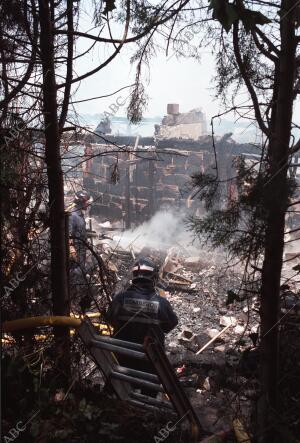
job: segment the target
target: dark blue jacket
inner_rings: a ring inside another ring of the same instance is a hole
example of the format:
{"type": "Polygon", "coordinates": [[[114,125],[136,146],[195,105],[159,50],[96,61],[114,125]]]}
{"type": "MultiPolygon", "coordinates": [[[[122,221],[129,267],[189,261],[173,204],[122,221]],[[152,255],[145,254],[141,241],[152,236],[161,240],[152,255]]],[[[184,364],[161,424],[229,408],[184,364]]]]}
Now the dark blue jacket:
{"type": "Polygon", "coordinates": [[[74,245],[77,255],[77,260],[83,269],[85,265],[87,248],[86,249],[85,243],[87,240],[87,233],[85,220],[83,212],[80,208],[76,208],[70,213],[69,224],[69,235],[73,240],[74,245]]]}
{"type": "Polygon", "coordinates": [[[158,294],[153,285],[145,283],[131,285],[126,291],[119,293],[114,297],[110,306],[107,312],[107,320],[115,328],[114,337],[124,340],[139,343],[143,343],[144,339],[149,333],[150,328],[154,329],[161,343],[164,344],[164,335],[172,330],[178,323],[178,319],[171,306],[168,300],[158,294]]]}

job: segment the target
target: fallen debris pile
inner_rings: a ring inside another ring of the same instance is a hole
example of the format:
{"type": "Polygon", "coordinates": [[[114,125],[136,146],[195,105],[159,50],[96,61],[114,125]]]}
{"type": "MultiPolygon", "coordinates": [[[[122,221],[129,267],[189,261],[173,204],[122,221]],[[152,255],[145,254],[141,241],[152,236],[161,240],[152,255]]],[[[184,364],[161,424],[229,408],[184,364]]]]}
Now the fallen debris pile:
{"type": "Polygon", "coordinates": [[[178,247],[171,247],[168,252],[148,248],[138,249],[131,244],[127,251],[118,247],[106,254],[114,263],[117,269],[117,278],[118,282],[116,290],[120,290],[129,283],[131,266],[137,256],[149,256],[160,264],[160,280],[158,285],[161,295],[166,297],[172,305],[179,319],[179,326],[166,337],[166,349],[168,356],[187,392],[191,401],[207,431],[212,433],[232,431],[233,420],[242,415],[249,416],[250,403],[258,388],[256,378],[257,358],[251,336],[257,333],[258,325],[257,313],[253,310],[255,299],[251,300],[251,306],[248,306],[246,301],[226,306],[228,290],[238,290],[241,283],[241,275],[231,269],[226,270],[221,265],[223,256],[210,254],[205,254],[205,258],[188,255],[186,251],[182,252],[178,247]],[[245,359],[247,353],[252,356],[245,359]]]}

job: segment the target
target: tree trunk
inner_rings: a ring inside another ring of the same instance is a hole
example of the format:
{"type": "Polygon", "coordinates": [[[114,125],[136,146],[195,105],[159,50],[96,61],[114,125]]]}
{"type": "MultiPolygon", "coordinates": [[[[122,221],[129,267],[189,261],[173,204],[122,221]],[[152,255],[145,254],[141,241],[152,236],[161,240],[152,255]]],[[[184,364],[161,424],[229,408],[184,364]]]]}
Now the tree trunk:
{"type": "Polygon", "coordinates": [[[293,103],[293,92],[296,42],[295,37],[294,6],[297,0],[282,0],[281,39],[281,50],[279,60],[279,77],[275,121],[275,130],[270,139],[269,152],[270,177],[265,186],[265,205],[267,212],[267,223],[265,247],[265,254],[262,272],[261,305],[262,362],[261,378],[263,393],[260,408],[260,432],[259,441],[266,443],[279,442],[281,438],[276,431],[276,426],[280,418],[278,399],[278,371],[279,347],[278,347],[280,283],[283,257],[284,243],[285,215],[288,202],[287,174],[293,103]]]}
{"type": "MultiPolygon", "coordinates": [[[[49,0],[39,0],[40,38],[40,50],[43,72],[43,98],[45,130],[45,157],[47,168],[49,195],[51,262],[51,282],[53,309],[53,315],[70,315],[70,310],[67,283],[66,242],[64,204],[63,172],[61,167],[59,126],[57,104],[57,88],[55,74],[54,51],[54,37],[49,0]]],[[[64,384],[67,380],[70,366],[69,329],[62,327],[55,327],[54,331],[56,342],[57,364],[60,378],[64,384]]]]}

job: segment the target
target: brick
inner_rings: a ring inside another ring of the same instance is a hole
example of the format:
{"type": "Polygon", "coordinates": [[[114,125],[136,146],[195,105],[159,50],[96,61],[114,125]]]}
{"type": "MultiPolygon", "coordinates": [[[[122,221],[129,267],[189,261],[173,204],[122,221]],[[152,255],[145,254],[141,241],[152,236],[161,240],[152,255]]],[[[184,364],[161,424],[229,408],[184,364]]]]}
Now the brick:
{"type": "Polygon", "coordinates": [[[93,178],[89,176],[83,178],[83,187],[89,189],[95,189],[95,183],[93,178]]]}
{"type": "Polygon", "coordinates": [[[125,196],[120,195],[116,196],[118,195],[111,195],[111,202],[114,203],[121,205],[124,204],[125,198],[125,196]]]}
{"type": "Polygon", "coordinates": [[[109,208],[109,206],[108,205],[98,204],[100,203],[95,203],[91,208],[91,215],[95,215],[100,216],[105,214],[105,217],[107,212],[109,208]]]}
{"type": "Polygon", "coordinates": [[[181,174],[174,174],[173,179],[174,179],[174,183],[181,187],[185,185],[190,182],[191,179],[189,175],[181,174]]]}
{"type": "Polygon", "coordinates": [[[131,193],[132,197],[134,197],[138,199],[147,199],[151,198],[152,193],[152,189],[151,189],[148,187],[131,187],[131,193]]]}
{"type": "Polygon", "coordinates": [[[162,198],[157,200],[158,207],[170,207],[174,208],[176,205],[176,199],[168,198],[162,198]]]}
{"type": "Polygon", "coordinates": [[[102,196],[102,202],[104,205],[108,205],[111,201],[111,195],[107,193],[103,193],[102,196]]]}

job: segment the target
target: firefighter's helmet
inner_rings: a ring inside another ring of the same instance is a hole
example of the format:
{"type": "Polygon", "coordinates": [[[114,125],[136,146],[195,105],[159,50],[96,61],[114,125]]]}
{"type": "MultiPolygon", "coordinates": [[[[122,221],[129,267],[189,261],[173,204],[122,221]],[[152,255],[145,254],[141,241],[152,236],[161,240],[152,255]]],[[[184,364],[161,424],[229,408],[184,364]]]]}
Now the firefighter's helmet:
{"type": "Polygon", "coordinates": [[[135,263],[132,270],[133,276],[132,281],[140,280],[141,279],[150,281],[154,283],[158,280],[159,272],[159,268],[151,259],[144,257],[140,257],[135,263]]]}
{"type": "Polygon", "coordinates": [[[92,200],[91,196],[90,195],[87,191],[83,190],[78,192],[75,194],[74,202],[76,205],[85,204],[89,204],[92,200]]]}

